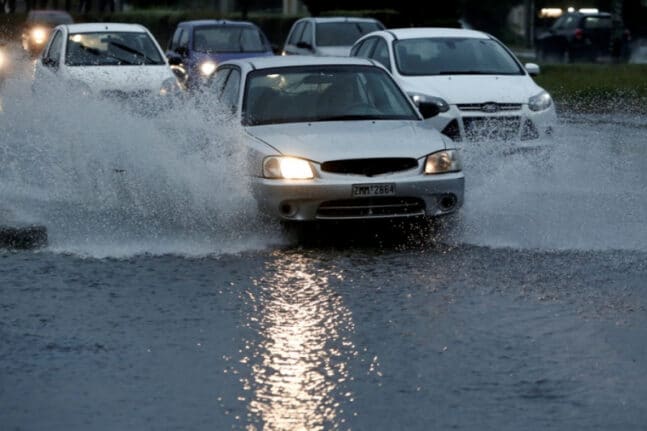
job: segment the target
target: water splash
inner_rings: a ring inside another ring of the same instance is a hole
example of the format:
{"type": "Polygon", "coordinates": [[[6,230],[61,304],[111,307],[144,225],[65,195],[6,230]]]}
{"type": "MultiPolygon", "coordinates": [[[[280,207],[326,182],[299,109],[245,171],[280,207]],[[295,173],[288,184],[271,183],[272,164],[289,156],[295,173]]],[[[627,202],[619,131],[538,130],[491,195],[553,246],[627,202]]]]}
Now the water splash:
{"type": "Polygon", "coordinates": [[[241,128],[218,110],[217,103],[206,94],[200,104],[190,99],[150,116],[142,116],[120,103],[62,92],[58,89],[32,95],[28,80],[8,82],[3,95],[3,111],[0,116],[0,196],[5,213],[11,212],[11,218],[24,223],[41,223],[49,229],[50,250],[100,257],[153,253],[205,254],[240,251],[258,247],[277,240],[276,232],[256,220],[256,208],[243,172],[244,156],[240,140],[241,128]]]}

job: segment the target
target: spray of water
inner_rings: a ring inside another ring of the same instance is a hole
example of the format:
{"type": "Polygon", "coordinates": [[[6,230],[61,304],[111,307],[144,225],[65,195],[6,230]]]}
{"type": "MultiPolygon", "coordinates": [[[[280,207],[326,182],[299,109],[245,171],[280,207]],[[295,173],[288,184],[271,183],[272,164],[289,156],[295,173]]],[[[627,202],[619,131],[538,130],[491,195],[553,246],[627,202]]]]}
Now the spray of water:
{"type": "Polygon", "coordinates": [[[277,240],[277,233],[268,226],[260,225],[245,175],[240,126],[221,111],[210,95],[203,95],[198,104],[195,99],[180,101],[151,115],[144,115],[140,106],[89,97],[54,87],[49,91],[32,94],[29,81],[8,81],[2,94],[3,110],[0,114],[0,193],[4,217],[24,223],[39,223],[48,227],[51,250],[94,256],[127,256],[140,253],[206,254],[237,251],[260,247],[277,240]]]}

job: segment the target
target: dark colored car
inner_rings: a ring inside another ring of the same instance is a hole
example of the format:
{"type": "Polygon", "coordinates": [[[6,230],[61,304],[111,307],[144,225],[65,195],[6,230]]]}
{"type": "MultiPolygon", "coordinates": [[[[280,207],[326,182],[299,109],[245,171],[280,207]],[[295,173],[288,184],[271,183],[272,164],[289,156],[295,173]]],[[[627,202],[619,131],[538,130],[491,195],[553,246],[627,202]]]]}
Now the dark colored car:
{"type": "Polygon", "coordinates": [[[626,60],[629,52],[630,32],[624,28],[621,20],[609,13],[603,12],[586,12],[578,11],[564,14],[545,32],[539,35],[536,40],[536,48],[538,61],[556,61],[563,62],[586,61],[594,62],[604,57],[609,57],[616,60],[626,60]]]}
{"type": "Polygon", "coordinates": [[[25,50],[34,56],[40,53],[44,47],[47,40],[52,29],[58,25],[63,24],[72,24],[74,21],[70,14],[65,11],[59,10],[31,10],[28,14],[22,32],[22,45],[25,50]]]}
{"type": "Polygon", "coordinates": [[[166,53],[170,63],[175,67],[176,75],[178,66],[184,74],[186,88],[195,88],[207,82],[216,69],[217,65],[225,61],[253,57],[274,55],[270,42],[260,28],[251,22],[224,20],[198,20],[179,23],[170,42],[166,53]]]}

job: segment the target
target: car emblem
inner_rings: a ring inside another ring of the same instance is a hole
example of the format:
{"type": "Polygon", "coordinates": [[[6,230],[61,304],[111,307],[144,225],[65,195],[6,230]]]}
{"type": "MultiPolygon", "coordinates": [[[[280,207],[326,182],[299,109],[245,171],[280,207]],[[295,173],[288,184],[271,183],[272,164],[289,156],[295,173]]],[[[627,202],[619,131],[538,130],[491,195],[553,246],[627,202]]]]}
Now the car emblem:
{"type": "Polygon", "coordinates": [[[484,112],[491,113],[497,112],[499,109],[498,105],[496,103],[492,102],[487,102],[489,103],[485,103],[481,106],[481,110],[484,112]]]}

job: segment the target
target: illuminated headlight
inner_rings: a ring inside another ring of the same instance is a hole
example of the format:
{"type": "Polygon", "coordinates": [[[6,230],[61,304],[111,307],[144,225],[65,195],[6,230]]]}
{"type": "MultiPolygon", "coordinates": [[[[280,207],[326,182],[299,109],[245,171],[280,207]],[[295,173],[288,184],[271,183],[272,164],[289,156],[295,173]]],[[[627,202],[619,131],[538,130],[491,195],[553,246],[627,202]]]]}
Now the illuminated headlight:
{"type": "Polygon", "coordinates": [[[416,93],[409,93],[409,96],[413,101],[416,105],[418,105],[423,102],[433,103],[437,105],[440,112],[447,112],[450,108],[448,103],[443,99],[439,97],[432,96],[416,93]]]}
{"type": "Polygon", "coordinates": [[[439,174],[443,173],[456,172],[462,170],[462,164],[458,152],[455,150],[443,150],[445,151],[440,151],[427,156],[425,163],[424,174],[439,174]]]}
{"type": "Polygon", "coordinates": [[[162,84],[159,93],[162,96],[171,95],[180,92],[181,88],[176,78],[171,77],[166,79],[162,84]]]}
{"type": "Polygon", "coordinates": [[[215,63],[211,61],[208,61],[201,63],[199,67],[200,72],[203,76],[207,77],[211,75],[215,72],[216,68],[216,63],[215,63]]]}
{"type": "Polygon", "coordinates": [[[47,32],[42,28],[33,28],[31,32],[31,36],[33,40],[36,44],[43,44],[45,41],[47,37],[47,32]]]}
{"type": "Polygon", "coordinates": [[[542,92],[536,95],[529,98],[528,106],[530,110],[535,111],[540,111],[548,109],[552,104],[552,99],[550,95],[546,91],[542,91],[542,92]]]}
{"type": "Polygon", "coordinates": [[[4,68],[5,63],[6,61],[4,52],[0,50],[0,69],[4,68]]]}
{"type": "Polygon", "coordinates": [[[310,179],[314,177],[314,173],[310,164],[307,160],[292,157],[276,156],[272,156],[264,159],[263,164],[263,175],[265,178],[280,179],[310,179]]]}

